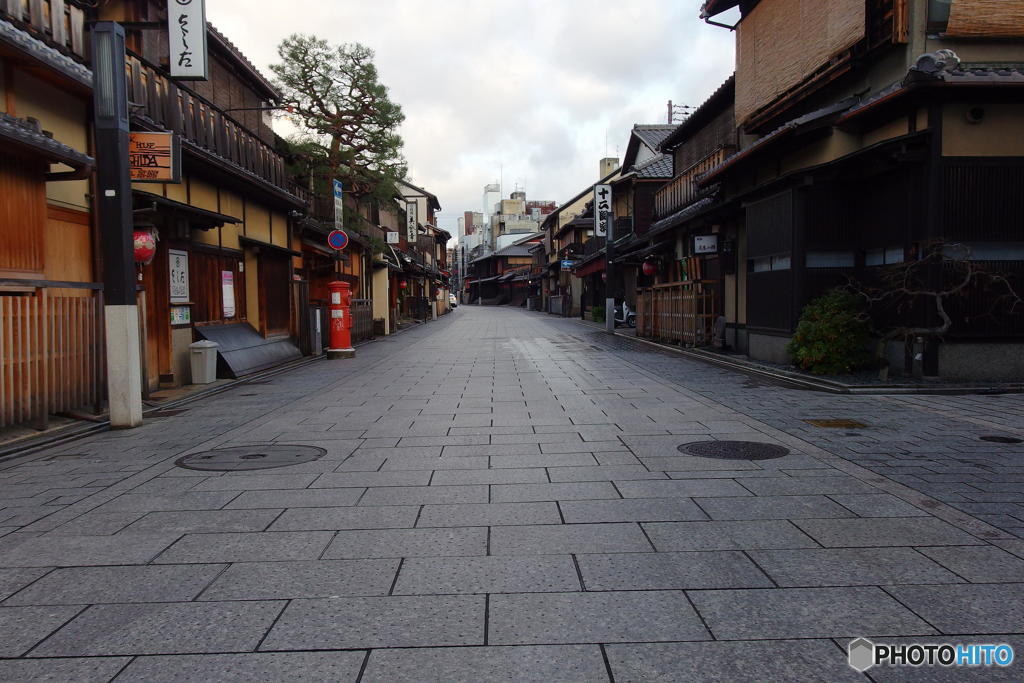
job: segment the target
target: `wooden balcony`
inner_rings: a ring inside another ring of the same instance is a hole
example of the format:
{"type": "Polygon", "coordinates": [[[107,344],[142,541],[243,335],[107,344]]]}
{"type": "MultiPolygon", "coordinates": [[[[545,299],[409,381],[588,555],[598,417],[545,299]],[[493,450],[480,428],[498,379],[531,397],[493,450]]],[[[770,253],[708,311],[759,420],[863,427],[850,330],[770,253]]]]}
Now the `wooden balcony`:
{"type": "Polygon", "coordinates": [[[179,86],[151,66],[133,56],[128,59],[128,94],[132,107],[133,116],[147,119],[160,128],[181,134],[185,150],[199,153],[239,176],[269,184],[294,201],[302,203],[294,194],[295,185],[288,181],[282,156],[232,118],[199,96],[179,86]]]}
{"type": "Polygon", "coordinates": [[[655,196],[655,218],[662,218],[694,202],[698,197],[698,189],[694,182],[697,177],[715,167],[736,150],[731,146],[725,146],[718,149],[681,172],[658,191],[655,196]]]}
{"type": "Polygon", "coordinates": [[[70,1],[62,0],[0,0],[0,17],[10,20],[33,36],[64,53],[84,60],[86,56],[85,17],[83,10],[70,1]]]}

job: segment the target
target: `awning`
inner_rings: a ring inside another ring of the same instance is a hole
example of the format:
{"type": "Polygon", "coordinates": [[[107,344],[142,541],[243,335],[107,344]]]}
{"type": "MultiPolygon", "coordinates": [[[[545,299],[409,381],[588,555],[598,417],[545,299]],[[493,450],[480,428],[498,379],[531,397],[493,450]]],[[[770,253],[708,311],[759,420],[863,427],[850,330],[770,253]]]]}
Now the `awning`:
{"type": "Polygon", "coordinates": [[[602,258],[600,259],[596,259],[574,270],[573,271],[573,275],[580,278],[592,275],[605,270],[606,268],[606,259],[602,258]]]}
{"type": "Polygon", "coordinates": [[[243,246],[256,247],[262,249],[279,252],[293,256],[302,256],[302,252],[270,243],[243,236],[238,236],[239,241],[243,246]]]}
{"type": "Polygon", "coordinates": [[[614,259],[614,263],[639,263],[646,257],[652,255],[666,253],[675,249],[675,240],[669,240],[657,243],[643,249],[631,252],[614,259]]]}
{"type": "MultiPolygon", "coordinates": [[[[139,202],[150,202],[154,205],[153,210],[158,206],[175,213],[183,214],[188,220],[190,227],[206,230],[221,226],[226,223],[236,224],[242,221],[231,216],[204,209],[166,198],[160,195],[133,189],[132,193],[134,198],[139,202]]],[[[137,206],[136,210],[144,210],[144,207],[137,206]]],[[[240,240],[246,238],[240,236],[240,240]]]]}

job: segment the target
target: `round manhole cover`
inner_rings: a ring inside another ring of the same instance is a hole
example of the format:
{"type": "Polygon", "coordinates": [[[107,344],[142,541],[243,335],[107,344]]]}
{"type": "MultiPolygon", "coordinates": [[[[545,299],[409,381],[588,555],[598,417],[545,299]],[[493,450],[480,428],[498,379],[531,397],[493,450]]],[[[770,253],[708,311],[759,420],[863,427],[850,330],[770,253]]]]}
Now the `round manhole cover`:
{"type": "Polygon", "coordinates": [[[1022,443],[1022,439],[1013,437],[993,435],[979,436],[980,440],[988,442],[1011,444],[1017,444],[1022,443]]]}
{"type": "Polygon", "coordinates": [[[781,446],[766,443],[743,441],[704,441],[680,445],[677,450],[683,453],[700,457],[726,459],[763,460],[779,458],[789,454],[789,450],[781,446]]]}
{"type": "Polygon", "coordinates": [[[273,444],[262,446],[239,446],[194,453],[178,459],[175,464],[183,468],[198,470],[225,471],[241,471],[278,468],[317,460],[327,453],[324,449],[310,446],[273,444]]]}

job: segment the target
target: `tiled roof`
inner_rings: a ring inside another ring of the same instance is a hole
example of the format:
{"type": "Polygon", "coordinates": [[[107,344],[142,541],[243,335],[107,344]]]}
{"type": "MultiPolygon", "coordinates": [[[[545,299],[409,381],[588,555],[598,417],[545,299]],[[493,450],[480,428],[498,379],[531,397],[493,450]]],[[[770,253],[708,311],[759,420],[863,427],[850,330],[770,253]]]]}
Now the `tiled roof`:
{"type": "Polygon", "coordinates": [[[633,168],[633,171],[637,178],[643,178],[647,179],[658,178],[672,179],[673,175],[673,159],[672,155],[660,154],[659,155],[633,168]]]}
{"type": "Polygon", "coordinates": [[[649,147],[653,150],[675,129],[675,125],[659,124],[635,124],[632,131],[649,147]]]}
{"type": "Polygon", "coordinates": [[[91,166],[95,163],[93,158],[44,134],[38,124],[13,117],[0,112],[0,138],[7,140],[21,146],[30,148],[45,157],[48,161],[64,163],[74,167],[82,167],[91,166]]]}
{"type": "Polygon", "coordinates": [[[669,134],[664,137],[661,143],[661,151],[668,151],[688,139],[690,135],[704,126],[734,101],[735,95],[735,72],[721,85],[681,123],[669,134]]]}
{"type": "Polygon", "coordinates": [[[265,89],[267,93],[276,99],[280,98],[281,94],[273,85],[238,48],[223,34],[211,24],[208,21],[207,26],[209,35],[232,56],[239,65],[249,72],[250,77],[265,89]]]}
{"type": "Polygon", "coordinates": [[[42,62],[51,68],[62,73],[86,87],[92,88],[92,74],[91,70],[68,56],[49,46],[7,21],[0,19],[0,42],[8,44],[42,62]]]}

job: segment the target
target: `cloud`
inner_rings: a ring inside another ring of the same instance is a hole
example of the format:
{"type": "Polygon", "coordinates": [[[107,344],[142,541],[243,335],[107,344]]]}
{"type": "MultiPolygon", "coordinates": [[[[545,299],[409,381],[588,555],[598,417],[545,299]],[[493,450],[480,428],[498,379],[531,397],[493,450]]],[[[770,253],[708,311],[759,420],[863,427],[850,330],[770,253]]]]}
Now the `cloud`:
{"type": "Polygon", "coordinates": [[[531,0],[482,2],[475,0],[366,0],[338,3],[293,0],[285,6],[260,0],[220,0],[207,4],[208,17],[266,74],[277,59],[276,45],[290,33],[312,33],[334,42],[360,42],[374,49],[381,79],[407,115],[401,131],[414,182],[436,193],[443,207],[442,226],[452,229],[464,210],[480,210],[482,185],[502,178],[506,195],[517,183],[525,186],[529,198],[566,201],[596,179],[598,159],[623,153],[633,123],[663,123],[667,100],[697,106],[733,71],[733,33],[703,24],[698,17],[700,0],[589,0],[531,0]]]}

